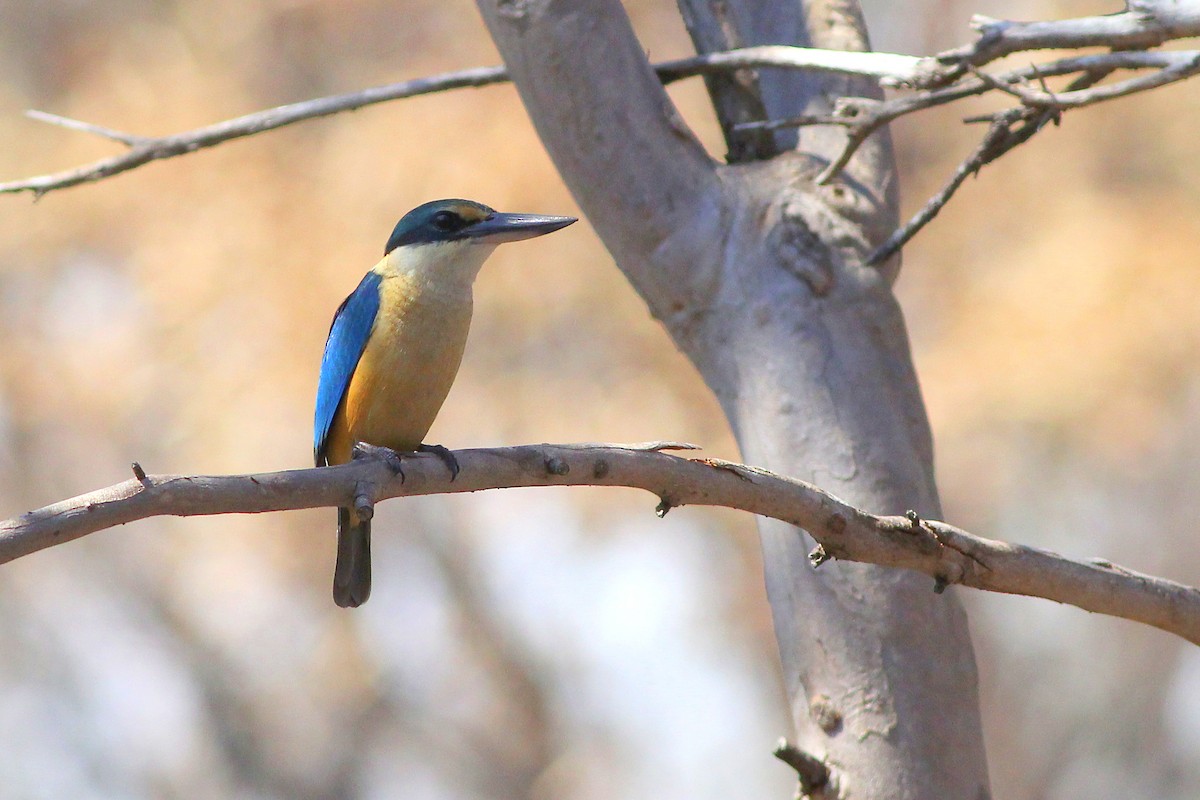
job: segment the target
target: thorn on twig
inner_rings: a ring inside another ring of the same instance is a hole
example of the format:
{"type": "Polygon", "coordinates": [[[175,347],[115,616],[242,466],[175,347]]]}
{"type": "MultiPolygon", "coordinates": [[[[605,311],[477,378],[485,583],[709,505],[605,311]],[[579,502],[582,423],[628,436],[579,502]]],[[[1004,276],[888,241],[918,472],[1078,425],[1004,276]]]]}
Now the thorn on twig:
{"type": "Polygon", "coordinates": [[[773,750],[773,755],[791,767],[797,772],[799,783],[798,796],[810,795],[815,791],[827,785],[830,778],[830,772],[828,766],[820,759],[801,750],[785,738],[781,738],[773,750]]]}
{"type": "Polygon", "coordinates": [[[149,488],[152,486],[152,482],[148,479],[147,475],[139,462],[134,461],[130,466],[135,477],[145,488],[149,488]]]}
{"type": "Polygon", "coordinates": [[[358,520],[365,521],[373,519],[374,502],[373,497],[373,486],[367,482],[361,482],[356,483],[353,504],[353,509],[358,520]]]}
{"type": "Polygon", "coordinates": [[[822,545],[818,544],[809,554],[808,557],[813,568],[818,568],[823,564],[832,559],[832,558],[826,551],[822,545]]]}
{"type": "Polygon", "coordinates": [[[921,518],[915,510],[910,509],[905,512],[904,516],[909,520],[914,529],[920,528],[922,522],[921,518]]]}
{"type": "Polygon", "coordinates": [[[656,506],[655,511],[656,516],[661,519],[665,517],[670,510],[675,506],[666,496],[660,496],[660,503],[656,506]]]}

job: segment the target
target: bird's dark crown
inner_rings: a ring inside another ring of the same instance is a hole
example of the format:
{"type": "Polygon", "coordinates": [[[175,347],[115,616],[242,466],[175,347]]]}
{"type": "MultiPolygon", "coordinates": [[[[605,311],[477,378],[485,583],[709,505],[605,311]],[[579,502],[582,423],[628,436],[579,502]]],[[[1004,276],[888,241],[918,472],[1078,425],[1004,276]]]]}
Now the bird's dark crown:
{"type": "Polygon", "coordinates": [[[477,202],[461,199],[445,199],[425,203],[408,212],[397,223],[386,245],[385,255],[402,246],[416,244],[428,244],[458,240],[468,237],[468,230],[471,226],[490,218],[496,213],[492,208],[477,202]]]}

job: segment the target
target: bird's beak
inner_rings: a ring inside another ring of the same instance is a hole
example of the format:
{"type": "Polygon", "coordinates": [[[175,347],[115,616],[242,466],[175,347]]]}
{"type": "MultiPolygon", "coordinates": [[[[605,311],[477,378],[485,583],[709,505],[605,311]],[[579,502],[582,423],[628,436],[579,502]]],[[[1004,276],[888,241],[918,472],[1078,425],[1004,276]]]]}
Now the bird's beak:
{"type": "Polygon", "coordinates": [[[467,228],[463,233],[474,242],[490,245],[529,239],[556,231],[577,221],[576,217],[554,216],[496,212],[490,217],[467,228]]]}

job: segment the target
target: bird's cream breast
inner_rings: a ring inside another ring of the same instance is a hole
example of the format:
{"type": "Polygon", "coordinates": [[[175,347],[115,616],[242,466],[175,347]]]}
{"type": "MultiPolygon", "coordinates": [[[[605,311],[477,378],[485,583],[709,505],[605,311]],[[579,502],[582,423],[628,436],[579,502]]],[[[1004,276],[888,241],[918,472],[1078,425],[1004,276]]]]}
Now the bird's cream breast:
{"type": "Polygon", "coordinates": [[[410,451],[421,444],[443,403],[459,369],[469,330],[472,302],[469,286],[458,292],[433,291],[421,275],[386,273],[380,287],[380,306],[373,331],[348,388],[345,409],[347,426],[353,440],[410,451]]]}

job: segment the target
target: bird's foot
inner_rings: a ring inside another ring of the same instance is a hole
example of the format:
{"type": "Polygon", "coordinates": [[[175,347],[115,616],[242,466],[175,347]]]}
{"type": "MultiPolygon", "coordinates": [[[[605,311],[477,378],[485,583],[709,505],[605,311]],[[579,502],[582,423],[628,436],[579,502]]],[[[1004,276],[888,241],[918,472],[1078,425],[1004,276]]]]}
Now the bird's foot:
{"type": "Polygon", "coordinates": [[[366,458],[379,460],[383,461],[394,474],[400,477],[402,483],[405,479],[401,456],[396,451],[386,447],[374,445],[364,442],[356,442],[352,454],[352,459],[357,460],[366,458]]]}
{"type": "Polygon", "coordinates": [[[452,452],[447,448],[441,445],[436,445],[420,444],[417,448],[417,452],[424,453],[429,453],[435,455],[445,464],[451,475],[451,482],[455,479],[460,472],[460,468],[456,458],[452,452]]]}

